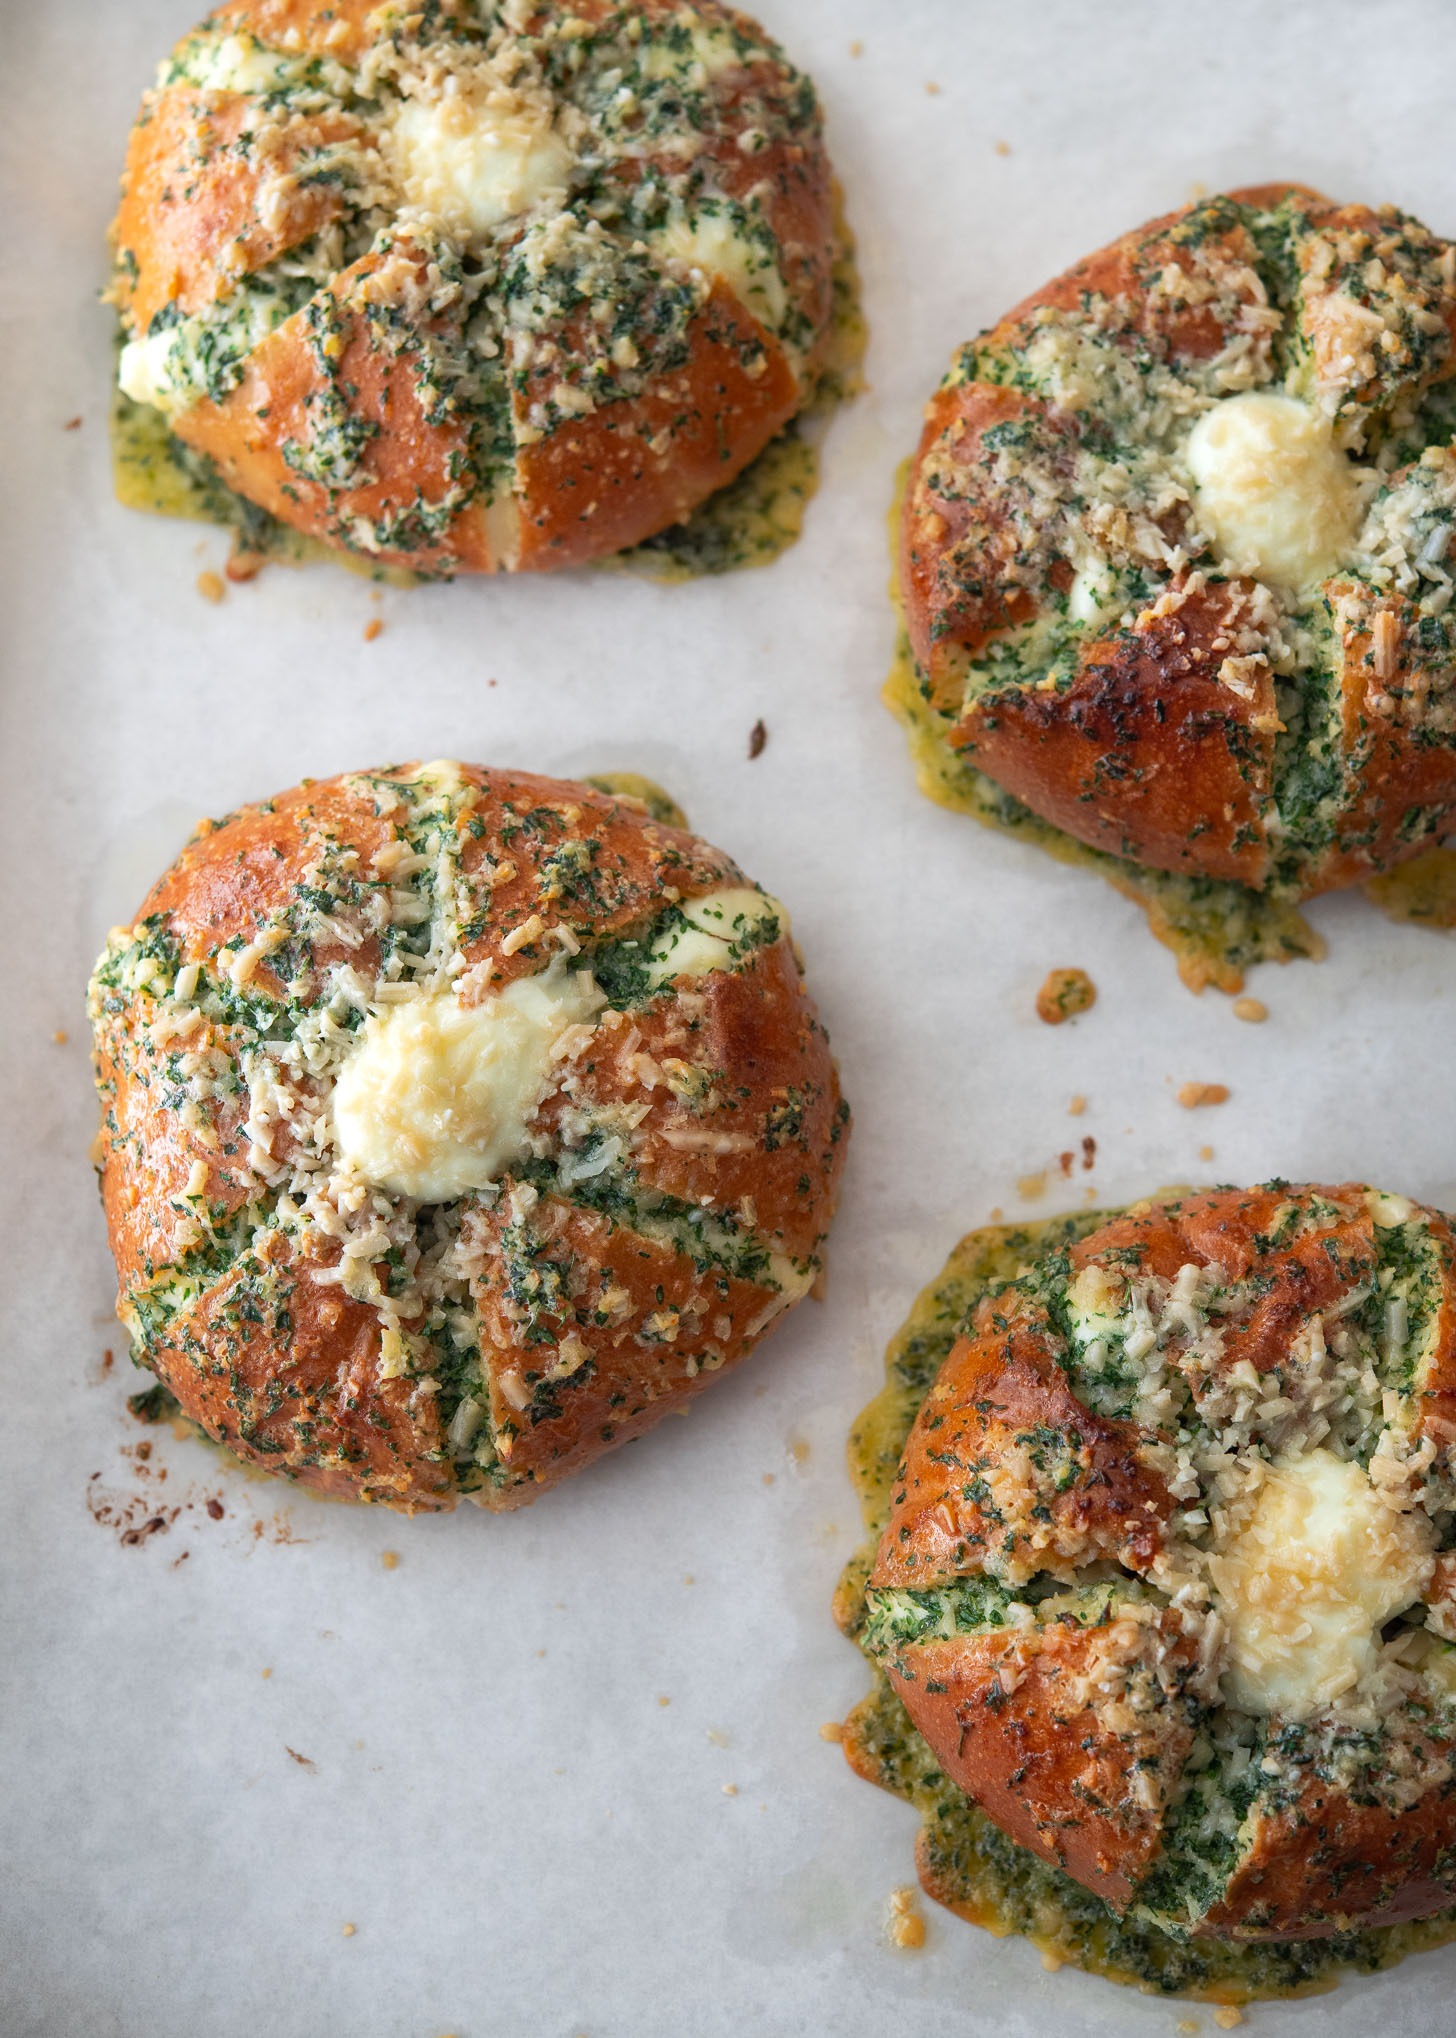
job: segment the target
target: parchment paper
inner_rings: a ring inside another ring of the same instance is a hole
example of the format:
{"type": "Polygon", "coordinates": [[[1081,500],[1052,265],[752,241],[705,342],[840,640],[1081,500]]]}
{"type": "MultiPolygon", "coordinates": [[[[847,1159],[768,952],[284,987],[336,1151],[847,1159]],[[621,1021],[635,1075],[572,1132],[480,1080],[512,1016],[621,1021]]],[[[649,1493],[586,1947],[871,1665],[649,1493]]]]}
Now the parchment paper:
{"type": "MultiPolygon", "coordinates": [[[[385,2038],[971,2032],[1010,2038],[1212,2030],[1210,2010],[1138,1998],[933,1912],[923,1952],[896,1953],[882,1936],[889,1892],[912,1879],[913,1814],[855,1779],[817,1730],[860,1696],[866,1672],[829,1621],[830,1589],[859,1532],[841,1456],[848,1421],[877,1385],[883,1342],[957,1234],[990,1214],[1127,1198],[1173,1180],[1360,1176],[1453,1207],[1451,939],[1388,924],[1356,894],[1315,906],[1330,960],[1258,973],[1269,1023],[1241,1026],[1222,997],[1191,998],[1130,907],[1104,887],[921,800],[878,690],[891,653],[884,519],[893,476],[951,347],[1075,257],[1204,187],[1289,175],[1456,229],[1456,14],[1445,4],[1319,5],[763,0],[762,12],[820,86],[860,248],[871,331],[870,392],[836,421],[803,541],[770,570],[672,589],[607,575],[384,592],[341,570],[270,571],[211,607],[194,586],[225,554],[221,535],[122,511],[110,500],[104,420],[110,321],[94,300],[123,142],[141,87],[201,0],[7,0],[3,172],[6,485],[0,495],[8,944],[3,999],[4,1763],[0,2026],[9,2038],[385,2038]],[[401,1521],[248,1479],[198,1443],[139,1428],[86,1149],[95,1124],[80,1000],[93,953],[202,815],[339,769],[443,753],[567,774],[628,766],[660,778],[702,829],[788,902],[858,1118],[824,1305],[808,1306],[694,1411],[518,1516],[401,1521]],[[1057,1031],[1032,1016],[1044,972],[1075,963],[1095,977],[1097,1008],[1057,1031]],[[1187,1079],[1228,1083],[1227,1105],[1189,1113],[1172,1094],[1187,1079]],[[1097,1168],[1062,1181],[1055,1156],[1095,1137],[1097,1168]],[[1016,1181],[1051,1164],[1046,1195],[1023,1202],[1016,1181]]],[[[1314,2002],[1255,2011],[1261,2035],[1449,2032],[1456,1948],[1314,2002]]]]}

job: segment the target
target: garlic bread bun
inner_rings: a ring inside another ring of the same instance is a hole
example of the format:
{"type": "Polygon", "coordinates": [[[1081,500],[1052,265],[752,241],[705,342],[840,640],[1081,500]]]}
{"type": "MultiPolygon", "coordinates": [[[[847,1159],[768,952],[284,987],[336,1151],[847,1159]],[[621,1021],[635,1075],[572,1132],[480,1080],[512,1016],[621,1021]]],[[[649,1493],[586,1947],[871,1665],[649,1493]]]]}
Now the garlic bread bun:
{"type": "Polygon", "coordinates": [[[816,1281],[845,1146],[849,1114],[779,906],[716,850],[630,799],[572,783],[445,762],[313,781],[203,827],[100,958],[89,992],[103,1120],[96,1151],[123,1318],[138,1362],[152,1369],[192,1419],[248,1462],[328,1492],[412,1510],[450,1508],[460,1495],[508,1509],[655,1423],[745,1354],[816,1281]]]}
{"type": "MultiPolygon", "coordinates": [[[[922,1381],[897,1468],[888,1459],[868,1562],[840,1609],[944,1774],[1013,1843],[1101,1899],[1113,1921],[1172,1940],[1312,1941],[1422,1919],[1456,1904],[1456,1244],[1446,1215],[1365,1187],[1272,1184],[1170,1197],[1049,1227],[1045,1249],[978,1286],[932,1380],[922,1381]]],[[[974,1915],[975,1904],[942,1861],[928,1885],[974,1915]]],[[[923,1314],[891,1363],[914,1366],[929,1334],[923,1314]]],[[[877,1775],[865,1736],[850,1735],[851,1760],[877,1775]]]]}
{"type": "Polygon", "coordinates": [[[1293,898],[1359,882],[1417,853],[1448,829],[1456,803],[1456,636],[1449,543],[1456,520],[1456,247],[1395,209],[1336,204],[1301,186],[1266,186],[1209,199],[1136,230],[1056,279],[959,352],[929,407],[903,504],[898,572],[918,698],[942,746],[1068,835],[1120,859],[1293,898]]]}
{"type": "Polygon", "coordinates": [[[180,43],[162,67],[132,133],[112,239],[124,393],[161,411],[179,441],[212,463],[225,484],[298,531],[371,559],[434,574],[567,567],[626,548],[673,524],[738,474],[811,396],[831,330],[832,184],[813,87],[751,19],[711,0],[446,0],[420,8],[342,0],[229,0],[180,43]]]}

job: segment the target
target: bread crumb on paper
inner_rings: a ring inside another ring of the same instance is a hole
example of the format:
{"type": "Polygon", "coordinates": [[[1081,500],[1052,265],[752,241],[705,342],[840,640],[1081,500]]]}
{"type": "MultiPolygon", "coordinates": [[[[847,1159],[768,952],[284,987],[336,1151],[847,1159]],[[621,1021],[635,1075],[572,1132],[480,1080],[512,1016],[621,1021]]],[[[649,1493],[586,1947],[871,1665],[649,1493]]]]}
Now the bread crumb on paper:
{"type": "Polygon", "coordinates": [[[669,1706],[671,1702],[670,1696],[665,1695],[659,1695],[657,1699],[657,1703],[660,1708],[665,1708],[669,1706]]]}
{"type": "Polygon", "coordinates": [[[859,58],[864,54],[864,42],[857,39],[850,42],[849,47],[849,54],[851,58],[859,58]]]}
{"type": "Polygon", "coordinates": [[[76,415],[65,421],[62,427],[63,431],[73,432],[79,429],[84,421],[81,415],[76,415]]]}
{"type": "Polygon", "coordinates": [[[362,633],[364,641],[368,643],[376,641],[385,629],[384,621],[376,615],[367,622],[362,633]]]}
{"type": "Polygon", "coordinates": [[[207,570],[197,575],[196,586],[197,592],[208,602],[214,604],[222,603],[225,593],[225,584],[221,575],[212,570],[207,570]]]}
{"type": "Polygon", "coordinates": [[[739,1787],[734,1783],[726,1783],[721,1786],[722,1794],[726,1796],[733,1797],[739,1795],[739,1787]]]}
{"type": "Polygon", "coordinates": [[[749,734],[747,754],[750,761],[757,759],[765,749],[768,738],[767,728],[763,719],[759,718],[755,722],[749,734]]]}
{"type": "Polygon", "coordinates": [[[1091,1008],[1097,997],[1096,987],[1087,972],[1079,968],[1059,968],[1050,971],[1037,992],[1035,1003],[1037,1015],[1047,1025],[1059,1025],[1091,1008]]]}
{"type": "Polygon", "coordinates": [[[69,1040],[69,1033],[64,1029],[56,1029],[52,1035],[53,1044],[62,1045],[68,1044],[69,1040]]]}
{"type": "Polygon", "coordinates": [[[349,1938],[355,1936],[357,1928],[353,1922],[345,1922],[342,1927],[342,1937],[349,1938]]]}
{"type": "Polygon", "coordinates": [[[1002,139],[994,142],[994,152],[1000,157],[1009,157],[1012,152],[1010,143],[1002,139]]]}
{"type": "Polygon", "coordinates": [[[1087,1105],[1087,1100],[1085,1096],[1079,1093],[1072,1096],[1067,1106],[1068,1114],[1075,1117],[1084,1115],[1087,1105]]]}
{"type": "Polygon", "coordinates": [[[1221,2029],[1227,2030],[1235,2028],[1245,2021],[1242,2010],[1232,2005],[1223,2005],[1214,2010],[1213,2022],[1221,2029]]]}
{"type": "Polygon", "coordinates": [[[1023,1200],[1032,1201],[1039,1199],[1046,1192],[1047,1180],[1046,1170],[1019,1177],[1017,1183],[1017,1193],[1023,1200]]]}
{"type": "Polygon", "coordinates": [[[392,1571],[399,1567],[400,1560],[399,1553],[392,1549],[385,1549],[381,1554],[380,1562],[383,1568],[388,1571],[392,1571]]]}
{"type": "Polygon", "coordinates": [[[903,1950],[918,1950],[924,1946],[926,1937],[926,1923],[919,1906],[917,1890],[907,1886],[895,1890],[890,1897],[887,1925],[887,1934],[892,1944],[903,1950]]]}
{"type": "Polygon", "coordinates": [[[927,95],[932,96],[936,96],[940,95],[942,89],[939,83],[931,81],[926,83],[925,88],[927,95]]]}
{"type": "Polygon", "coordinates": [[[310,1758],[289,1746],[285,1743],[285,1751],[294,1763],[313,1773],[317,1773],[317,1764],[310,1758]]]}
{"type": "Polygon", "coordinates": [[[717,1727],[710,1726],[705,1730],[706,1738],[711,1745],[725,1748],[730,1745],[728,1735],[717,1727]]]}
{"type": "Polygon", "coordinates": [[[1215,1158],[1215,1149],[1210,1145],[1205,1144],[1204,1146],[1200,1147],[1198,1156],[1201,1161],[1210,1162],[1215,1158]]]}
{"type": "Polygon", "coordinates": [[[1229,1087],[1221,1083],[1190,1081],[1182,1084],[1175,1094],[1177,1103],[1186,1110],[1219,1105],[1227,1101],[1230,1095],[1229,1087]]]}
{"type": "Polygon", "coordinates": [[[1236,999],[1232,1007],[1233,1015],[1239,1020],[1250,1023],[1261,1023],[1268,1019],[1268,1007],[1260,1000],[1253,997],[1245,996],[1236,999]]]}

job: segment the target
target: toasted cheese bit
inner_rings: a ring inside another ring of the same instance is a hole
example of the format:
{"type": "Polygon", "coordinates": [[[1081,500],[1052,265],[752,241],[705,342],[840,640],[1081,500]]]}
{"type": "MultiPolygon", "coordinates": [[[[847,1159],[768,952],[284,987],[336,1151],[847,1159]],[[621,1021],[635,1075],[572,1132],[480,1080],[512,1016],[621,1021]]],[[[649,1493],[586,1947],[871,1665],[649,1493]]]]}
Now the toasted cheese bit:
{"type": "Polygon", "coordinates": [[[220,603],[225,597],[225,582],[216,571],[207,570],[198,575],[196,583],[197,591],[204,599],[213,604],[220,603]]]}
{"type": "Polygon", "coordinates": [[[926,1936],[925,1919],[919,1907],[918,1894],[913,1888],[903,1887],[894,1891],[890,1897],[887,1925],[887,1935],[893,1945],[902,1950],[918,1950],[924,1947],[926,1936]]]}
{"type": "Polygon", "coordinates": [[[1047,1025],[1057,1025],[1091,1008],[1097,997],[1096,988],[1088,974],[1079,968],[1052,969],[1036,994],[1036,1015],[1047,1025]]]}
{"type": "Polygon", "coordinates": [[[383,632],[385,627],[383,620],[376,616],[367,622],[363,631],[363,638],[366,643],[376,641],[383,632]]]}
{"type": "Polygon", "coordinates": [[[1239,997],[1232,1006],[1233,1015],[1240,1020],[1251,1023],[1263,1023],[1268,1017],[1268,1008],[1262,1001],[1252,997],[1239,997]]]}
{"type": "Polygon", "coordinates": [[[398,1567],[400,1560],[399,1553],[391,1549],[386,1549],[381,1554],[381,1563],[384,1569],[391,1571],[398,1567]]]}
{"type": "Polygon", "coordinates": [[[1230,1088],[1225,1084],[1190,1081],[1181,1085],[1176,1093],[1176,1102],[1185,1109],[1193,1109],[1217,1105],[1229,1100],[1230,1088]]]}

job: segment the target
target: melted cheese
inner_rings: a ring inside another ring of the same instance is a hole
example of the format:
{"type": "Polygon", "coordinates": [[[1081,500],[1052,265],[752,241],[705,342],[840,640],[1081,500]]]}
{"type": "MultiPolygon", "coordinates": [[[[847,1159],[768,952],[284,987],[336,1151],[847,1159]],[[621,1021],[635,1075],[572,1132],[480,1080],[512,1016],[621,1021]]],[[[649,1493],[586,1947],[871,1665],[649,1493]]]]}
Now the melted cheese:
{"type": "Polygon", "coordinates": [[[1399,1514],[1377,1497],[1361,1465],[1317,1448],[1297,1458],[1271,1463],[1246,1520],[1208,1562],[1228,1636],[1223,1685],[1227,1701],[1244,1711],[1304,1720],[1354,1688],[1376,1666],[1382,1624],[1418,1599],[1431,1570],[1431,1529],[1427,1516],[1399,1514]]]}
{"type": "Polygon", "coordinates": [[[1329,420],[1314,408],[1283,394],[1252,392],[1227,398],[1204,413],[1190,433],[1184,453],[1195,484],[1197,512],[1226,563],[1267,583],[1295,590],[1325,579],[1352,545],[1359,512],[1359,488],[1350,462],[1335,444],[1329,420]]]}
{"type": "Polygon", "coordinates": [[[404,100],[394,117],[386,150],[405,207],[452,236],[468,241],[486,238],[506,222],[537,207],[565,205],[574,152],[553,123],[553,102],[543,93],[523,93],[487,74],[475,88],[404,100]]]}
{"type": "Polygon", "coordinates": [[[782,933],[788,931],[788,919],[781,904],[769,895],[747,887],[727,887],[699,897],[681,907],[683,917],[656,940],[647,958],[648,982],[655,989],[678,977],[703,975],[732,965],[747,937],[756,941],[763,923],[772,916],[782,933]]]}
{"type": "Polygon", "coordinates": [[[606,1001],[589,973],[557,968],[514,982],[494,998],[474,1006],[463,1006],[453,992],[430,994],[371,1015],[338,1078],[333,1099],[334,1133],[339,1154],[373,1185],[424,1202],[442,1202],[491,1185],[528,1147],[528,1127],[547,1089],[553,1047],[566,1028],[592,1018],[606,1001]]]}
{"type": "Polygon", "coordinates": [[[661,254],[711,278],[720,278],[767,330],[777,334],[787,309],[787,293],[779,270],[760,245],[742,232],[730,213],[699,209],[690,221],[682,215],[645,234],[644,239],[661,254]]]}

